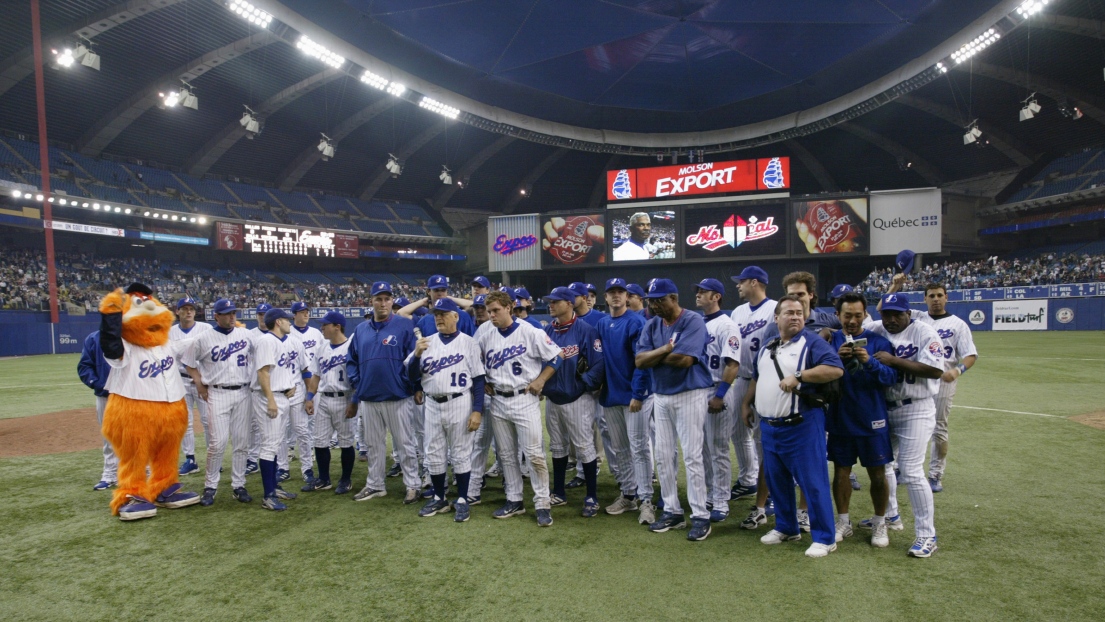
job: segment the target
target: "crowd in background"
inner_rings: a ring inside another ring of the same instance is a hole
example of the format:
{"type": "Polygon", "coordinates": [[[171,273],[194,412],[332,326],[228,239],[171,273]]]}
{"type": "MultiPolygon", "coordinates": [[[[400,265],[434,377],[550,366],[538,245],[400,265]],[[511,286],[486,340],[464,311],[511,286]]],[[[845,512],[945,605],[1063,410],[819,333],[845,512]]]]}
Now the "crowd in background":
{"type": "MultiPolygon", "coordinates": [[[[1029,259],[1001,260],[995,257],[973,261],[936,263],[925,266],[918,272],[907,277],[903,291],[922,291],[927,283],[938,283],[944,285],[947,290],[1095,282],[1105,279],[1105,254],[1060,254],[1048,253],[1029,259]]],[[[876,297],[887,290],[894,273],[893,269],[874,270],[857,286],[867,297],[876,297]]]]}

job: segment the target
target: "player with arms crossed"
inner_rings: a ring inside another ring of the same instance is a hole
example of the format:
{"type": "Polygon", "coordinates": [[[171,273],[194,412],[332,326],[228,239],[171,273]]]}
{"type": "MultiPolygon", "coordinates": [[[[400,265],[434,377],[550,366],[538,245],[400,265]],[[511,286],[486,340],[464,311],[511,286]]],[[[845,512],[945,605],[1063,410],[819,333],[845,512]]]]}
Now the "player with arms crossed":
{"type": "Polygon", "coordinates": [[[313,381],[310,388],[314,395],[308,394],[309,401],[313,396],[316,404],[313,442],[318,471],[316,478],[306,483],[302,489],[305,492],[327,490],[332,487],[330,476],[331,442],[336,433],[337,444],[340,449],[341,474],[335,494],[345,494],[350,492],[352,471],[356,459],[354,446],[356,418],[348,416],[353,390],[346,374],[346,366],[350,341],[345,335],[346,317],[338,311],[330,311],[321,320],[323,341],[312,363],[313,381]]]}
{"type": "MultiPolygon", "coordinates": [[[[199,468],[195,458],[195,437],[194,430],[195,414],[199,415],[200,422],[206,433],[208,424],[207,417],[207,405],[198,393],[192,378],[181,367],[181,378],[185,387],[185,403],[188,410],[188,426],[181,447],[181,452],[186,456],[178,471],[181,476],[197,472],[199,468]]],[[[169,337],[170,341],[179,341],[193,339],[212,330],[212,326],[206,322],[200,323],[195,322],[197,302],[194,298],[187,296],[177,301],[176,310],[178,322],[170,328],[169,337]]]]}
{"type": "MultiPolygon", "coordinates": [[[[523,482],[517,454],[520,445],[529,464],[538,526],[552,526],[548,471],[544,452],[539,397],[545,385],[561,365],[561,351],[545,333],[523,322],[516,321],[512,316],[510,297],[502,292],[493,292],[487,295],[487,309],[491,319],[491,328],[482,328],[477,337],[487,376],[486,392],[490,397],[488,408],[493,432],[503,469],[507,502],[493,513],[494,518],[504,519],[526,512],[522,502],[523,482]]],[[[482,457],[486,461],[486,449],[482,457]]]]}
{"type": "Polygon", "coordinates": [[[236,325],[236,307],[228,299],[218,299],[213,306],[216,322],[215,328],[196,337],[193,347],[186,351],[182,360],[207,411],[207,450],[205,484],[200,504],[207,507],[213,504],[221,476],[220,472],[228,440],[233,443],[231,477],[232,494],[240,503],[253,500],[246,490],[246,464],[249,453],[252,405],[249,388],[253,374],[249,331],[236,325]]]}

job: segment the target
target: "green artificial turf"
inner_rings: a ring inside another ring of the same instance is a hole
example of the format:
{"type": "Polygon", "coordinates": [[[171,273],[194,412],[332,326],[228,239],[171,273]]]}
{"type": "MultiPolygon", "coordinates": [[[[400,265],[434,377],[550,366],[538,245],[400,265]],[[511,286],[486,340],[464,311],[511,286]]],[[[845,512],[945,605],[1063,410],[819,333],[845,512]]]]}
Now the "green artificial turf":
{"type": "Polygon", "coordinates": [[[94,395],[80,380],[77,373],[78,354],[64,354],[6,358],[0,359],[0,419],[13,418],[77,408],[95,407],[94,395]]]}
{"type": "MultiPolygon", "coordinates": [[[[768,527],[752,532],[737,528],[749,502],[732,502],[732,515],[703,542],[687,542],[684,530],[654,535],[636,523],[636,514],[579,518],[583,491],[569,491],[569,506],[553,509],[555,524],[547,530],[536,527],[527,485],[527,515],[496,522],[489,515],[505,498],[494,479],[468,524],[454,524],[451,514],[423,519],[416,516],[418,505],[403,506],[401,480],[387,479],[388,496],[361,503],[326,492],[301,494],[284,513],[265,512],[258,502],[242,505],[229,496],[229,457],[215,506],[160,511],[157,518],[126,525],[108,515],[108,494],[90,491],[100,472],[99,451],[0,460],[0,620],[193,619],[332,619],[643,620],[687,619],[942,620],[1105,620],[1105,433],[1064,418],[956,408],[951,419],[951,450],[944,492],[935,495],[940,550],[929,560],[907,558],[913,530],[905,488],[898,488],[907,530],[892,533],[889,549],[872,549],[859,530],[826,559],[812,560],[802,556],[810,541],[767,547],[757,541],[768,527]]],[[[1105,369],[1105,336],[1099,333],[976,334],[982,359],[960,383],[957,405],[1066,416],[1105,408],[1100,379],[1105,369]]],[[[867,517],[871,508],[864,472],[864,489],[853,496],[852,520],[867,517]]],[[[74,369],[72,357],[36,357],[42,369],[74,369]]],[[[604,506],[617,496],[613,480],[604,469],[599,491],[604,506]]],[[[91,396],[78,392],[70,402],[50,409],[87,407],[91,396]]],[[[187,488],[201,490],[202,475],[184,477],[187,488]]],[[[260,498],[259,476],[249,476],[248,489],[260,498]]],[[[298,464],[293,463],[293,479],[284,488],[299,490],[298,464]]],[[[362,486],[366,466],[357,462],[354,483],[362,486]]],[[[4,393],[4,414],[17,405],[4,393]]],[[[17,406],[26,414],[35,404],[25,400],[17,406]]]]}

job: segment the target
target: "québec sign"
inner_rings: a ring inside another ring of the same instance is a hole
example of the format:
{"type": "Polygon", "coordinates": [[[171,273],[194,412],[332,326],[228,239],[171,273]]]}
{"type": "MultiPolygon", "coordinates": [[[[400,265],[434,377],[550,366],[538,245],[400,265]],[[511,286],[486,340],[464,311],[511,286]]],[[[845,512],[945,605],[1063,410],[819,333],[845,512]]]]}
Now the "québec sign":
{"type": "Polygon", "coordinates": [[[612,201],[704,194],[718,194],[790,188],[789,157],[757,159],[608,171],[607,200],[612,201]]]}

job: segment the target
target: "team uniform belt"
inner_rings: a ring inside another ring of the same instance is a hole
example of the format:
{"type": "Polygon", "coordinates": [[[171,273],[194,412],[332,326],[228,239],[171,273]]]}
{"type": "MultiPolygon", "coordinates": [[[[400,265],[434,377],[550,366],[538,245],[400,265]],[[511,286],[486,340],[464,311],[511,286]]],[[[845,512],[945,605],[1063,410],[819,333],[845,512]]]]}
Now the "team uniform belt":
{"type": "Polygon", "coordinates": [[[914,403],[912,398],[907,398],[902,400],[888,402],[887,405],[888,409],[894,409],[914,403]]]}
{"type": "Polygon", "coordinates": [[[212,385],[212,388],[224,390],[228,390],[233,391],[239,390],[248,386],[247,384],[240,384],[238,385],[212,385]]]}
{"type": "Polygon", "coordinates": [[[748,376],[738,373],[738,379],[742,379],[750,381],[753,379],[751,375],[748,376]]]}
{"type": "Polygon", "coordinates": [[[494,394],[501,397],[508,398],[518,396],[525,394],[525,389],[517,389],[519,390],[504,391],[494,390],[494,394]]]}
{"type": "Polygon", "coordinates": [[[788,427],[798,425],[802,423],[804,419],[801,413],[795,413],[785,417],[771,418],[761,417],[761,421],[773,427],[788,427]]]}
{"type": "Polygon", "coordinates": [[[344,397],[348,394],[344,391],[338,391],[336,392],[321,392],[321,395],[328,397],[344,397]]]}
{"type": "Polygon", "coordinates": [[[445,403],[453,399],[458,398],[466,394],[462,392],[460,393],[441,395],[428,395],[427,397],[435,402],[440,404],[445,403]]]}

